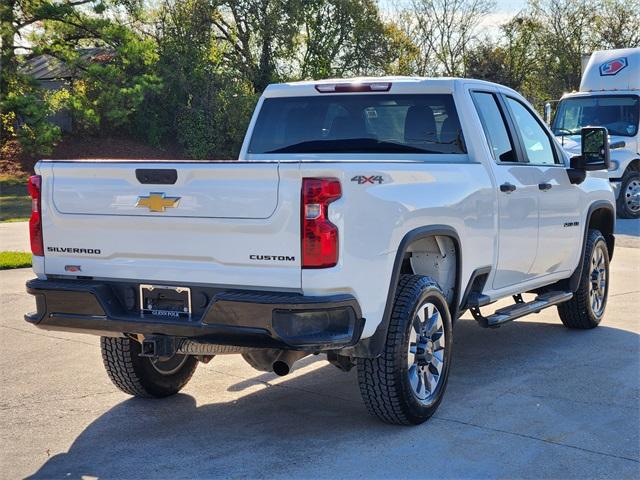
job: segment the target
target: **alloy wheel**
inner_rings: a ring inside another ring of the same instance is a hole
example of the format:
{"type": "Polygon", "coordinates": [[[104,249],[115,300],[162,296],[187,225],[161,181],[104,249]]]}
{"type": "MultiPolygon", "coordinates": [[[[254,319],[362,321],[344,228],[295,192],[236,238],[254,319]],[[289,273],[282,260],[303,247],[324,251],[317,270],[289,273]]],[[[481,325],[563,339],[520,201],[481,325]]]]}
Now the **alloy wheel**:
{"type": "Polygon", "coordinates": [[[607,292],[607,283],[608,279],[604,248],[603,244],[598,244],[594,249],[592,254],[590,266],[590,277],[589,300],[591,309],[594,315],[599,318],[603,314],[606,302],[607,292]]]}
{"type": "Polygon", "coordinates": [[[436,391],[442,380],[445,357],[445,333],[444,326],[440,312],[432,302],[426,302],[417,309],[411,326],[408,351],[408,370],[409,382],[414,395],[418,401],[424,404],[430,404],[435,396],[436,391]]]}

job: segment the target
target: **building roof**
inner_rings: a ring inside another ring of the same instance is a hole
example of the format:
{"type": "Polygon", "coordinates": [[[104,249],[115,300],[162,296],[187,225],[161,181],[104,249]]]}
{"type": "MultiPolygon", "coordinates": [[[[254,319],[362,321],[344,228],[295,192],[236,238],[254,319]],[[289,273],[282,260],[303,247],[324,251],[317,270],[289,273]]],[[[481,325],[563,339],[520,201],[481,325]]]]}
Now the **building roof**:
{"type": "MultiPolygon", "coordinates": [[[[72,66],[48,54],[43,54],[29,58],[21,65],[20,69],[21,73],[32,77],[37,80],[52,80],[74,78],[76,69],[72,66]]],[[[80,60],[88,63],[102,63],[113,58],[113,53],[103,48],[97,47],[78,50],[80,60]]]]}

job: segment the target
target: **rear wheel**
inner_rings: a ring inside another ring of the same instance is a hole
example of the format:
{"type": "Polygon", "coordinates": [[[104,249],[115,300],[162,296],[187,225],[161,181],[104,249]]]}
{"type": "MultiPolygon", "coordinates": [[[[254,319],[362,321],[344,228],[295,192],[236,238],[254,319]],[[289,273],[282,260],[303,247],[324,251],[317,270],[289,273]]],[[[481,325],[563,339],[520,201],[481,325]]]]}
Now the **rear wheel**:
{"type": "Polygon", "coordinates": [[[588,233],[586,246],[583,258],[583,269],[578,288],[571,300],[558,305],[558,312],[563,323],[566,327],[574,329],[589,329],[597,327],[604,315],[608,296],[609,282],[609,258],[607,244],[600,231],[591,229],[588,233]]]}
{"type": "Polygon", "coordinates": [[[444,295],[437,283],[427,277],[415,275],[403,275],[399,283],[383,353],[380,357],[373,359],[358,359],[358,378],[362,397],[370,413],[389,423],[409,425],[422,423],[432,416],[441,402],[447,384],[452,344],[451,316],[444,295]]]}
{"type": "Polygon", "coordinates": [[[140,357],[141,347],[140,343],[130,338],[123,338],[101,337],[101,347],[104,366],[111,380],[119,389],[128,394],[140,397],[151,398],[159,398],[172,395],[180,391],[189,381],[197,366],[197,359],[192,356],[176,354],[167,359],[152,359],[148,357],[140,357]]]}
{"type": "Polygon", "coordinates": [[[640,172],[634,170],[630,170],[624,174],[621,182],[620,191],[617,204],[617,209],[618,215],[622,218],[640,218],[640,172]]]}

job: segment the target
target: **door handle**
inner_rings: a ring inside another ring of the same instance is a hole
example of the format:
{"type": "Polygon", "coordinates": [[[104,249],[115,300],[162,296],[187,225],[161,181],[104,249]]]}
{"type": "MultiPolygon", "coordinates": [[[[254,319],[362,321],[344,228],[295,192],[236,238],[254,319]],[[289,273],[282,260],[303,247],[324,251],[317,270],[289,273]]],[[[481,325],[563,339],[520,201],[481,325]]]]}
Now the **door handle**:
{"type": "Polygon", "coordinates": [[[168,185],[176,184],[177,178],[177,169],[136,169],[135,171],[136,177],[141,184],[168,185]]]}
{"type": "Polygon", "coordinates": [[[546,191],[551,189],[552,187],[553,186],[549,183],[540,183],[538,186],[541,191],[546,191]]]}
{"type": "Polygon", "coordinates": [[[516,190],[516,186],[507,182],[501,185],[500,186],[500,191],[506,193],[510,193],[516,190]]]}

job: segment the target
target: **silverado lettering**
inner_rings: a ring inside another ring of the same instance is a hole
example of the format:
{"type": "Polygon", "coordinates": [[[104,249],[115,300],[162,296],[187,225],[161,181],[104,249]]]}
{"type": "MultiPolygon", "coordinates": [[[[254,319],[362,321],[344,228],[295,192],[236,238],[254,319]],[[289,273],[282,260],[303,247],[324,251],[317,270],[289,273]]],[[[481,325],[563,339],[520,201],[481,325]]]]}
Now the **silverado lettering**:
{"type": "Polygon", "coordinates": [[[98,255],[102,254],[100,249],[75,248],[69,247],[47,247],[47,252],[66,253],[91,254],[98,255]]]}

